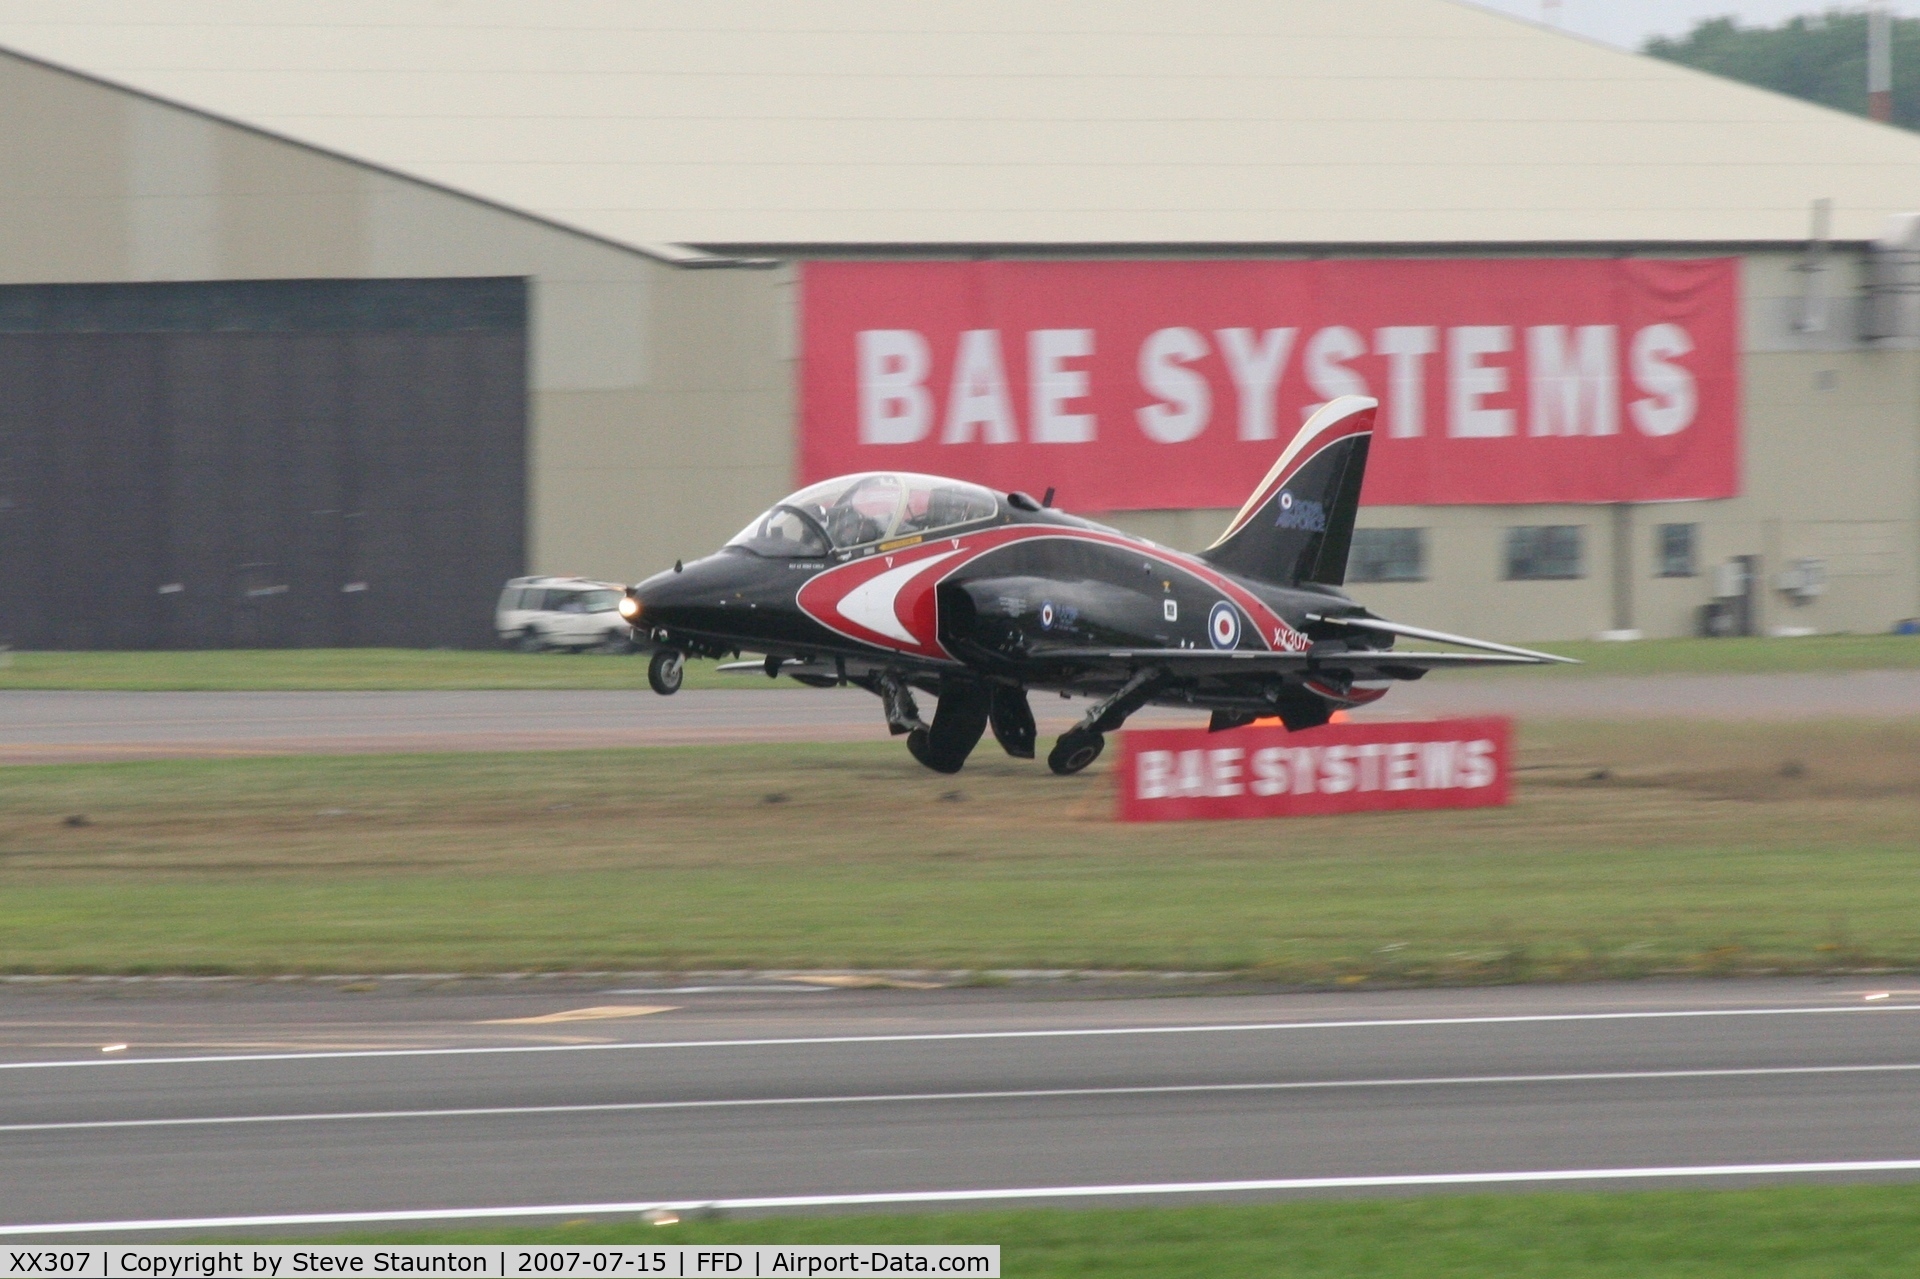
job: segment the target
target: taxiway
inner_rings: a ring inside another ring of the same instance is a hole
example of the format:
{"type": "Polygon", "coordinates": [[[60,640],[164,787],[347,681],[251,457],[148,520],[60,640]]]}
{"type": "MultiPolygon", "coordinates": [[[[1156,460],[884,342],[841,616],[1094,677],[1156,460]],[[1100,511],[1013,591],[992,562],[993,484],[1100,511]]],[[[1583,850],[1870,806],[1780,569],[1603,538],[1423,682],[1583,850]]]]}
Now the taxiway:
{"type": "MultiPolygon", "coordinates": [[[[644,691],[525,690],[381,692],[158,692],[0,691],[0,763],[274,754],[549,749],[784,741],[882,741],[887,735],[876,699],[862,690],[742,689],[689,690],[665,699],[644,691]]],[[[1436,677],[1398,688],[1369,714],[1389,718],[1461,714],[1504,714],[1536,718],[1643,718],[1669,716],[1734,720],[1920,716],[1920,670],[1829,674],[1593,677],[1509,673],[1465,678],[1436,677]]],[[[1043,735],[1057,734],[1084,713],[1086,703],[1037,696],[1033,702],[1043,735]]],[[[1204,724],[1201,713],[1149,707],[1130,722],[1142,727],[1204,724]]]]}

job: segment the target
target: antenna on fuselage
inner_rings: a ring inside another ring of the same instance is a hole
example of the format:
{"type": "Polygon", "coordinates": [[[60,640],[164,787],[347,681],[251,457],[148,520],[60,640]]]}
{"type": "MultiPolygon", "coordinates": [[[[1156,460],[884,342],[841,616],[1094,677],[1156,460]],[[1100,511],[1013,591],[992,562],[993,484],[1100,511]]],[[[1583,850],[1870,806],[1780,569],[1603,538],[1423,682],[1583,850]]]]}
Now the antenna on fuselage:
{"type": "Polygon", "coordinates": [[[1040,504],[1044,508],[1051,508],[1053,505],[1056,489],[1050,485],[1045,491],[1040,504]]]}

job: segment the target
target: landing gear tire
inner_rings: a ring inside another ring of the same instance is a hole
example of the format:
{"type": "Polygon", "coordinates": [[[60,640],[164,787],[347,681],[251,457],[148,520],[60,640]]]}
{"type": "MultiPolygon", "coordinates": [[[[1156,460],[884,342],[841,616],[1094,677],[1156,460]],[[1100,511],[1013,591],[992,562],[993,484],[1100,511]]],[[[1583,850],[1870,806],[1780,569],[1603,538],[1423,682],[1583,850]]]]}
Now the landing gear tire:
{"type": "Polygon", "coordinates": [[[1048,765],[1053,773],[1064,776],[1078,773],[1093,763],[1104,750],[1104,735],[1080,728],[1074,728],[1061,735],[1048,757],[1048,765]]]}
{"type": "Polygon", "coordinates": [[[528,627],[519,633],[514,642],[514,646],[520,653],[538,653],[545,649],[546,643],[541,633],[535,627],[528,627]]]}
{"type": "Polygon", "coordinates": [[[669,696],[680,690],[684,677],[684,655],[678,651],[671,649],[656,650],[650,659],[648,667],[648,682],[653,691],[662,696],[669,696]]]}
{"type": "Polygon", "coordinates": [[[939,755],[932,749],[930,732],[925,729],[914,729],[907,736],[906,742],[909,753],[915,760],[931,770],[944,774],[958,773],[964,765],[965,757],[955,759],[939,755]]]}
{"type": "Polygon", "coordinates": [[[970,681],[943,679],[940,686],[938,708],[930,727],[916,727],[908,733],[908,751],[921,765],[943,774],[959,773],[986,729],[989,716],[990,695],[988,689],[970,681]]]}

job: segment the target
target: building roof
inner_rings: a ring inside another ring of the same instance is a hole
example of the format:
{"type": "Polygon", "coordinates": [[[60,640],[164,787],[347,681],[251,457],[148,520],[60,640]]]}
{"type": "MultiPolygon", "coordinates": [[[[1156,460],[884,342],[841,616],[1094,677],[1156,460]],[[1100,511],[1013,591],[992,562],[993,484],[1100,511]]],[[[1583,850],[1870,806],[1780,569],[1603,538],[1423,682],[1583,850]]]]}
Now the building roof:
{"type": "Polygon", "coordinates": [[[1792,241],[1807,236],[1810,201],[1831,198],[1836,238],[1872,238],[1886,214],[1920,209],[1920,136],[1447,0],[376,0],[0,0],[0,46],[628,244],[1343,244],[1792,241]]]}

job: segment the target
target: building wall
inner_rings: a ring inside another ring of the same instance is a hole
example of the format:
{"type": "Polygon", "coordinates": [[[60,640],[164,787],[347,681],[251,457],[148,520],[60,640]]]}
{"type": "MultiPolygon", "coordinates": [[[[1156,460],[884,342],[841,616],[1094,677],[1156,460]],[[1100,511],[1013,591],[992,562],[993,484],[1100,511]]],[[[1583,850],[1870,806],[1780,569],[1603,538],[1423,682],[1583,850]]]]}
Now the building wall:
{"type": "MultiPolygon", "coordinates": [[[[792,270],[688,270],[481,203],[0,54],[0,172],[0,283],[343,277],[526,276],[530,286],[528,567],[629,581],[716,545],[792,485],[796,303],[792,270]]],[[[1827,277],[1829,325],[1814,334],[1797,330],[1806,279],[1797,256],[1759,253],[1744,260],[1744,495],[1730,501],[1641,507],[1628,512],[1630,611],[1616,616],[1612,509],[1589,507],[1364,508],[1362,526],[1428,528],[1429,576],[1423,583],[1355,584],[1353,594],[1381,612],[1520,641],[1590,635],[1622,621],[1655,635],[1687,633],[1712,588],[1711,565],[1732,555],[1761,555],[1768,581],[1797,556],[1823,558],[1830,574],[1827,593],[1806,607],[1763,589],[1761,625],[1871,631],[1920,612],[1920,353],[1914,341],[1865,342],[1856,337],[1858,262],[1838,254],[1827,277]],[[1503,531],[1513,524],[1579,524],[1586,529],[1586,577],[1572,582],[1502,582],[1503,531]],[[1668,521],[1700,524],[1700,577],[1656,578],[1654,527],[1668,521]]],[[[1117,513],[1110,522],[1189,550],[1206,545],[1229,518],[1224,511],[1117,513]]]]}
{"type": "Polygon", "coordinates": [[[791,471],[790,274],[781,270],[687,269],[456,195],[0,53],[0,172],[0,283],[381,277],[526,276],[530,292],[528,567],[532,570],[632,581],[719,543],[787,489],[791,471]]]}

